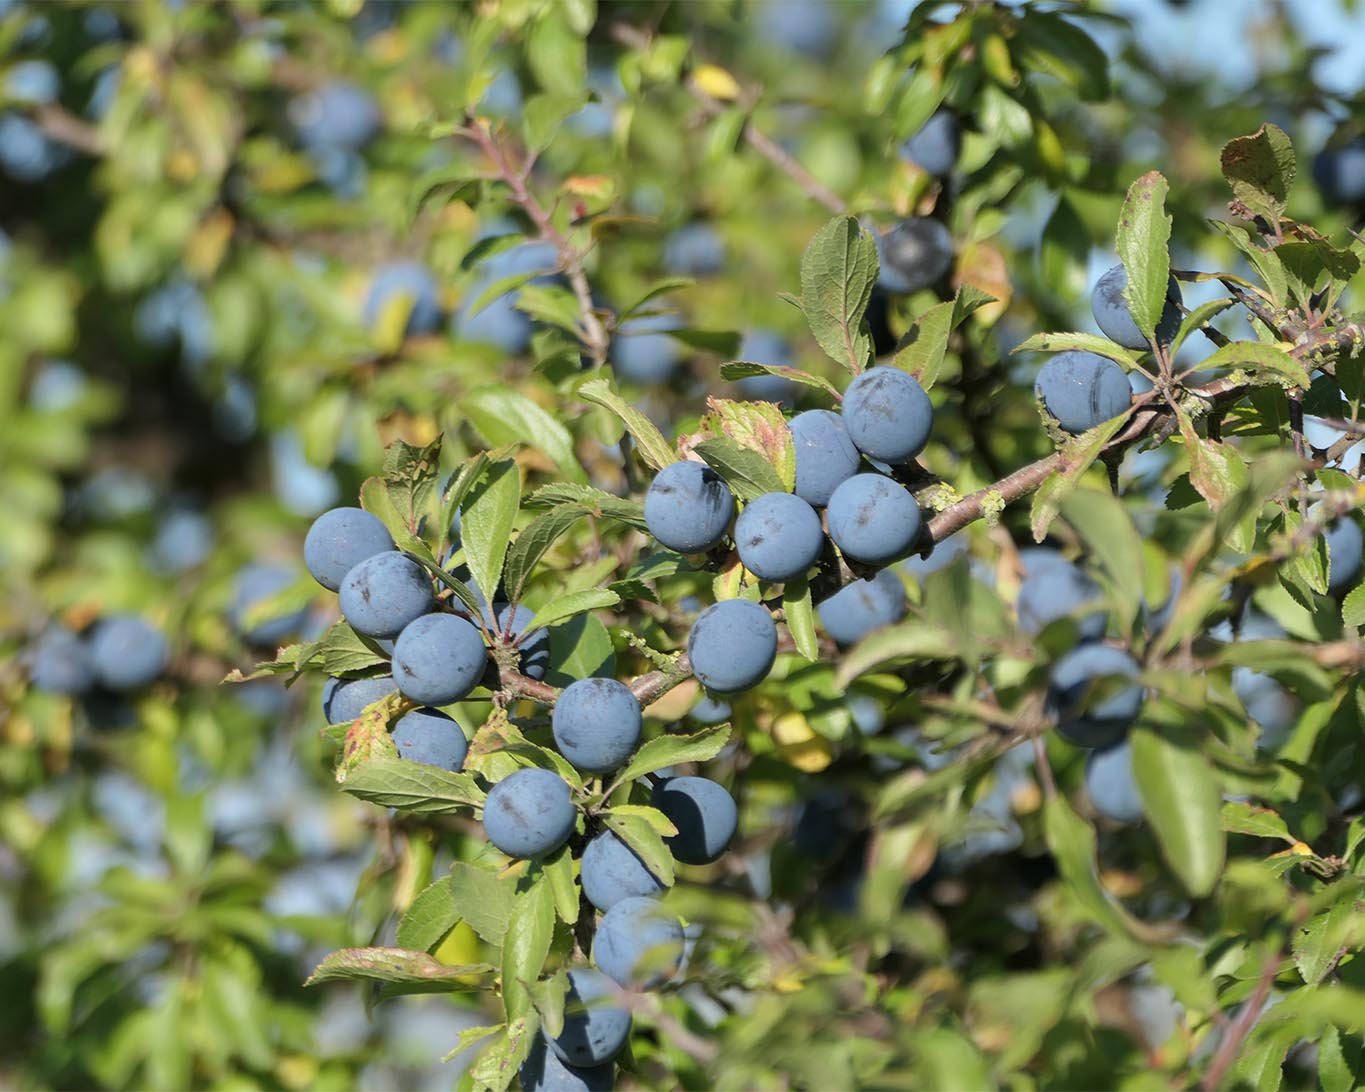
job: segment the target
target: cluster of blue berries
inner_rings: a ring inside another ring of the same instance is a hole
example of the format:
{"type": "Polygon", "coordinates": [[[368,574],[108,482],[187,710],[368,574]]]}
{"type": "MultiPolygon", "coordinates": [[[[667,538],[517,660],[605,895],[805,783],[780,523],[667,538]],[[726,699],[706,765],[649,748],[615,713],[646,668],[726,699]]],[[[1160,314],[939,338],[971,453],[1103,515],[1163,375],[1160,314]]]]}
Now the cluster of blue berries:
{"type": "MultiPolygon", "coordinates": [[[[397,549],[382,521],[359,508],[336,508],[317,518],[305,538],[303,559],[318,583],[338,593],[341,612],[350,627],[391,659],[391,674],[353,679],[330,678],[323,689],[323,713],[331,725],[354,721],[369,706],[396,692],[421,705],[396,719],[391,736],[401,758],[460,772],[469,749],[463,727],[437,707],[465,700],[491,668],[489,641],[506,640],[518,649],[520,671],[532,680],[545,678],[550,644],[545,630],[526,631],[532,616],[524,607],[485,603],[481,620],[441,608],[427,570],[397,549]]],[[[491,786],[484,804],[483,825],[490,843],[511,858],[537,860],[553,854],[582,832],[580,881],[584,897],[602,914],[591,953],[596,966],[572,969],[562,1034],[538,1043],[521,1075],[526,1088],[610,1087],[612,1062],[629,1035],[630,1015],[620,1002],[619,990],[659,987],[676,974],[684,957],[683,923],[658,903],[666,887],[624,840],[581,811],[568,782],[554,770],[524,766],[491,786]]],[[[554,746],[578,771],[605,776],[625,766],[642,739],[643,710],[631,687],[615,679],[592,677],[571,682],[555,699],[550,719],[554,746]]],[[[738,811],[732,795],[719,783],[696,776],[649,777],[650,801],[677,829],[666,841],[676,861],[691,865],[712,864],[724,853],[737,831],[738,811]]],[[[756,608],[771,628],[768,612],[756,608]]]]}
{"type": "Polygon", "coordinates": [[[85,696],[99,691],[126,694],[148,687],[162,675],[169,660],[169,646],[163,634],[143,619],[133,614],[117,613],[101,619],[80,634],[61,624],[53,624],[39,636],[27,652],[26,659],[32,686],[47,692],[75,696],[85,696]]]}

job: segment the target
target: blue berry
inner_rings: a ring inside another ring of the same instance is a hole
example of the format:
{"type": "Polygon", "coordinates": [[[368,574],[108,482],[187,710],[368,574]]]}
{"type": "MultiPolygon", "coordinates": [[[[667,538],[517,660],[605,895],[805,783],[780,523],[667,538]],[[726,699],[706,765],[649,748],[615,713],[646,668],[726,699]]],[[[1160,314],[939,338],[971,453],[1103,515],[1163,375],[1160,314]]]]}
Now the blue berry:
{"type": "Polygon", "coordinates": [[[392,538],[383,523],[372,514],[356,507],[338,507],[323,513],[311,525],[304,542],[304,557],[307,568],[317,582],[332,591],[338,590],[346,574],[356,565],[374,555],[395,549],[392,538]]]}
{"type": "Polygon", "coordinates": [[[611,1003],[618,992],[610,980],[600,972],[589,968],[576,968],[568,972],[569,987],[564,999],[564,1019],[561,1034],[548,1040],[552,1050],[567,1064],[579,1067],[596,1066],[611,1062],[624,1046],[631,1029],[631,1015],[619,1005],[611,1003]]]}
{"type": "Polygon", "coordinates": [[[807,502],[794,494],[773,492],[761,495],[747,504],[735,523],[735,540],[740,558],[746,568],[761,579],[779,582],[793,579],[805,573],[819,556],[824,544],[824,536],[819,516],[807,502]]]}
{"type": "Polygon", "coordinates": [[[401,298],[405,301],[408,311],[404,333],[408,336],[435,334],[441,327],[443,319],[438,286],[432,274],[425,266],[413,261],[395,261],[380,266],[376,271],[365,302],[363,318],[366,326],[373,328],[389,307],[401,298]]]}
{"type": "Polygon", "coordinates": [[[156,629],[140,618],[132,615],[115,615],[101,621],[94,628],[89,639],[90,655],[96,677],[100,684],[112,690],[125,691],[138,689],[148,685],[160,676],[170,658],[166,638],[156,629]]]}
{"type": "Polygon", "coordinates": [[[1321,193],[1325,203],[1331,205],[1353,205],[1365,200],[1365,138],[1357,138],[1338,147],[1325,149],[1314,158],[1311,169],[1312,176],[1321,193]]]}
{"type": "Polygon", "coordinates": [[[878,366],[866,371],[852,381],[846,391],[843,404],[843,418],[849,437],[857,449],[870,458],[894,464],[907,462],[919,454],[928,442],[933,422],[933,407],[926,393],[914,377],[893,366],[878,366]]]}
{"type": "Polygon", "coordinates": [[[518,1070],[518,1074],[523,1092],[613,1092],[615,1066],[610,1063],[592,1067],[576,1067],[565,1064],[554,1051],[548,1047],[542,1034],[537,1034],[529,1054],[518,1070]]]}
{"type": "Polygon", "coordinates": [[[847,480],[836,489],[827,509],[827,520],[830,536],[845,556],[868,564],[883,565],[903,557],[911,551],[919,537],[922,519],[919,507],[908,490],[891,479],[877,474],[859,474],[847,480]]]}
{"type": "Polygon", "coordinates": [[[468,748],[468,742],[459,724],[445,713],[433,708],[420,708],[410,711],[399,718],[393,729],[392,738],[401,758],[458,773],[463,767],[468,748]]]}
{"type": "Polygon", "coordinates": [[[717,603],[703,611],[693,626],[688,639],[688,652],[694,674],[704,687],[717,694],[733,694],[752,688],[765,678],[775,662],[777,647],[776,627],[769,612],[760,605],[747,600],[735,599],[717,603]]]}
{"type": "Polygon", "coordinates": [[[666,839],[675,859],[685,864],[703,865],[712,863],[724,853],[733,839],[737,829],[738,815],[736,804],[730,793],[717,782],[702,777],[680,776],[656,782],[650,803],[672,821],[679,833],[666,839]]]}
{"type": "Polygon", "coordinates": [[[713,547],[723,539],[735,511],[734,498],[729,488],[714,470],[702,463],[683,461],[667,466],[656,475],[647,492],[644,502],[644,518],[651,533],[662,545],[682,553],[700,553],[713,547]]]}
{"type": "Polygon", "coordinates": [[[1133,822],[1143,817],[1143,806],[1131,765],[1131,750],[1127,741],[1114,746],[1090,752],[1085,765],[1085,782],[1088,795],[1095,810],[1106,817],[1122,823],[1133,822]]]}
{"type": "Polygon", "coordinates": [[[1060,618],[1077,615],[1078,632],[1083,641],[1092,641],[1103,637],[1106,626],[1102,590],[1084,571],[1072,564],[1064,562],[1057,564],[1046,564],[1026,576],[1020,587],[1016,607],[1021,629],[1031,635],[1037,635],[1048,625],[1060,618]]]}
{"type": "Polygon", "coordinates": [[[378,105],[368,92],[354,85],[340,81],[330,83],[300,96],[289,105],[289,116],[304,145],[315,150],[338,148],[357,149],[369,142],[378,132],[382,122],[378,105]]]}
{"type": "Polygon", "coordinates": [[[853,645],[875,629],[898,622],[906,613],[905,587],[892,569],[883,569],[870,579],[852,581],[818,605],[818,616],[822,627],[840,645],[853,645]]]}
{"type": "Polygon", "coordinates": [[[683,226],[674,231],[665,243],[663,259],[665,268],[671,273],[684,276],[705,276],[719,272],[724,268],[726,258],[725,245],[713,227],[704,223],[692,223],[683,226]]]}
{"type": "Polygon", "coordinates": [[[900,150],[900,158],[916,165],[930,175],[940,177],[948,175],[956,163],[960,148],[961,136],[956,118],[949,112],[940,109],[920,129],[903,143],[900,150]]]}
{"type": "Polygon", "coordinates": [[[277,645],[299,630],[305,621],[306,611],[300,610],[260,621],[248,628],[246,620],[255,606],[276,596],[294,583],[294,573],[287,568],[268,564],[249,564],[238,572],[234,582],[234,603],[230,611],[230,619],[234,627],[248,644],[262,647],[277,645]]]}
{"type": "MultiPolygon", "coordinates": [[[[1099,327],[1108,338],[1120,345],[1133,350],[1149,349],[1148,343],[1139,330],[1130,312],[1124,295],[1127,285],[1127,272],[1121,264],[1107,271],[1099,280],[1092,295],[1092,312],[1099,327]]],[[[1180,302],[1180,288],[1172,275],[1168,283],[1166,302],[1157,326],[1156,337],[1161,344],[1168,345],[1173,341],[1181,323],[1180,302]]]]}
{"type": "Polygon", "coordinates": [[[537,768],[522,768],[510,774],[491,788],[485,801],[483,819],[485,831],[491,843],[509,857],[536,859],[546,856],[562,846],[573,831],[576,815],[568,783],[554,771],[537,768]]]}
{"type": "Polygon", "coordinates": [[[430,577],[418,563],[395,550],[367,558],[348,571],[339,589],[340,608],[345,619],[358,633],[375,638],[396,638],[408,624],[432,610],[435,604],[430,577]]]}
{"type": "Polygon", "coordinates": [[[1113,361],[1089,352],[1075,350],[1056,354],[1040,370],[1035,385],[1035,393],[1048,413],[1065,432],[1080,434],[1126,411],[1131,403],[1131,386],[1122,369],[1113,361]]]}
{"type": "Polygon", "coordinates": [[[618,902],[604,914],[596,932],[593,948],[593,958],[599,968],[624,988],[654,989],[668,981],[680,968],[684,945],[684,935],[681,922],[654,899],[631,897],[618,902]]]}
{"type": "Polygon", "coordinates": [[[661,385],[669,382],[677,371],[684,355],[680,344],[666,332],[679,328],[680,322],[676,317],[669,315],[653,315],[628,320],[622,324],[611,343],[610,360],[614,371],[622,380],[641,385],[661,385]]]}
{"type": "Polygon", "coordinates": [[[484,672],[487,661],[487,651],[480,631],[464,619],[451,614],[435,613],[418,617],[403,629],[395,645],[392,659],[394,675],[401,693],[415,701],[438,706],[460,701],[477,685],[484,672]]]}
{"type": "Polygon", "coordinates": [[[1057,727],[1062,736],[1077,746],[1099,748],[1110,746],[1122,740],[1141,711],[1145,692],[1139,684],[1116,688],[1111,684],[1101,684],[1099,680],[1116,677],[1137,678],[1141,667],[1124,651],[1100,644],[1088,644],[1069,652],[1053,665],[1049,691],[1049,707],[1057,719],[1057,727]],[[1088,700],[1092,690],[1102,688],[1105,695],[1097,700],[1088,700]]]}
{"type": "Polygon", "coordinates": [[[52,693],[73,695],[88,691],[94,684],[94,668],[89,647],[83,639],[64,626],[57,625],[50,628],[39,637],[28,652],[26,658],[32,684],[38,689],[52,693]]]}
{"type": "Polygon", "coordinates": [[[700,700],[693,706],[688,715],[698,723],[707,725],[720,723],[731,717],[732,707],[727,703],[703,694],[700,700]]]}
{"type": "Polygon", "coordinates": [[[397,685],[391,674],[372,677],[349,680],[330,678],[324,686],[322,696],[322,710],[328,724],[348,723],[359,717],[366,707],[397,691],[397,685]]]}
{"type": "Polygon", "coordinates": [[[610,831],[604,831],[589,842],[582,855],[580,880],[584,895],[599,911],[606,911],[622,899],[630,897],[657,897],[665,890],[664,886],[649,870],[637,854],[623,841],[610,831]]]}
{"type": "Polygon", "coordinates": [[[951,233],[945,225],[934,219],[916,217],[902,221],[884,236],[877,237],[880,265],[879,285],[889,293],[909,294],[928,287],[941,279],[952,267],[954,252],[951,233]]]}
{"type": "Polygon", "coordinates": [[[1329,591],[1338,593],[1354,585],[1358,580],[1362,566],[1362,554],[1365,547],[1359,525],[1348,516],[1342,516],[1329,524],[1324,534],[1329,556],[1329,591]]]}
{"type": "Polygon", "coordinates": [[[558,749],[577,769],[592,773],[605,773],[622,765],[638,745],[642,727],[642,714],[639,702],[629,688],[618,680],[606,678],[588,678],[576,681],[562,691],[553,707],[552,720],[553,735],[558,749]]]}
{"type": "Polygon", "coordinates": [[[849,437],[842,416],[829,410],[808,410],[792,418],[789,424],[794,443],[796,468],[795,481],[795,494],[811,505],[821,507],[827,504],[834,490],[840,483],[858,472],[861,462],[859,452],[849,437]]]}

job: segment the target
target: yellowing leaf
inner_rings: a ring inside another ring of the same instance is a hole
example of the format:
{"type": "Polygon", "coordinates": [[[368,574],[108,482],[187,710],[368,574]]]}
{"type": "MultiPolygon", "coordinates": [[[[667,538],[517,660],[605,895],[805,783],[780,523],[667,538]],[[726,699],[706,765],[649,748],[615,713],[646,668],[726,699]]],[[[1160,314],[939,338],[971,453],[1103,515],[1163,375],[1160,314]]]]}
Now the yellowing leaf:
{"type": "Polygon", "coordinates": [[[693,80],[698,87],[713,98],[729,101],[737,99],[741,91],[740,86],[733,76],[725,69],[712,64],[704,64],[693,71],[693,80]]]}

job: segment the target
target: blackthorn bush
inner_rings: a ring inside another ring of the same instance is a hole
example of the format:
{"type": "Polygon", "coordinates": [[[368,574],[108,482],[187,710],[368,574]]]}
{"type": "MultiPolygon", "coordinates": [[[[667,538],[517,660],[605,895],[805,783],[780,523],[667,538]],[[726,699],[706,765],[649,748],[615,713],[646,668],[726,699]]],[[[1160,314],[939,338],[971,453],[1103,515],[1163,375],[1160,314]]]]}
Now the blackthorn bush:
{"type": "Polygon", "coordinates": [[[708,779],[690,776],[680,776],[659,780],[653,789],[651,801],[675,826],[679,832],[667,840],[675,858],[685,864],[702,865],[716,861],[728,848],[737,830],[738,812],[733,798],[724,787],[708,779]]]}
{"type": "Polygon", "coordinates": [[[437,709],[419,708],[406,713],[395,722],[392,734],[393,741],[400,757],[410,761],[433,766],[453,772],[459,772],[463,767],[469,744],[460,725],[451,717],[437,709]]]}
{"type": "Polygon", "coordinates": [[[650,898],[630,897],[619,901],[601,917],[594,940],[592,957],[599,968],[620,986],[627,988],[656,989],[675,975],[681,966],[684,943],[683,928],[677,917],[650,898]]]}
{"type": "Polygon", "coordinates": [[[841,645],[853,645],[873,630],[899,621],[905,614],[907,605],[904,585],[892,569],[883,569],[871,578],[852,581],[818,605],[818,615],[821,625],[832,638],[841,645]]]}
{"type": "Polygon", "coordinates": [[[332,678],[327,681],[322,690],[322,711],[328,724],[348,723],[358,718],[366,707],[398,691],[397,683],[391,674],[372,677],[348,680],[332,678]]]}
{"type": "Polygon", "coordinates": [[[564,1022],[561,1034],[548,1040],[552,1049],[566,1064],[578,1067],[598,1066],[611,1062],[621,1051],[630,1032],[631,1018],[627,1011],[612,1002],[618,992],[611,980],[599,972],[588,968],[574,968],[568,972],[569,987],[565,997],[564,1022]]]}
{"type": "MultiPolygon", "coordinates": [[[[1133,319],[1124,296],[1128,281],[1126,270],[1121,264],[1108,270],[1097,282],[1091,301],[1092,312],[1097,323],[1106,336],[1116,343],[1133,350],[1145,350],[1150,346],[1133,319]]],[[[1156,331],[1156,340],[1163,345],[1169,345],[1174,339],[1181,323],[1180,292],[1176,279],[1172,275],[1169,279],[1166,301],[1156,331]]]]}
{"type": "Polygon", "coordinates": [[[583,892],[590,903],[600,911],[606,911],[623,899],[633,897],[655,897],[663,893],[665,886],[653,875],[640,857],[616,835],[609,831],[604,831],[592,839],[583,850],[580,878],[583,892]]]}

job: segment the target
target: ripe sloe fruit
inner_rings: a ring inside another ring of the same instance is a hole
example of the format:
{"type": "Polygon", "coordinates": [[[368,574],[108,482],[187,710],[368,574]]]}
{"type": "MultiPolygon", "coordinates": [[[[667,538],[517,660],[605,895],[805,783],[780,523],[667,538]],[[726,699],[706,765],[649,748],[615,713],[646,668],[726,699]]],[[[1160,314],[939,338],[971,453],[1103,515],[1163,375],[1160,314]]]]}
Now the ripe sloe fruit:
{"type": "Polygon", "coordinates": [[[304,145],[315,150],[360,148],[375,136],[380,127],[382,120],[377,103],[368,92],[352,84],[337,80],[298,97],[289,106],[289,116],[304,145]]]}
{"type": "Polygon", "coordinates": [[[701,865],[712,863],[724,853],[736,833],[738,820],[737,807],[731,794],[717,782],[702,777],[680,776],[656,782],[650,803],[662,812],[677,828],[678,834],[665,839],[676,860],[686,864],[701,865]]]}
{"type": "Polygon", "coordinates": [[[1358,580],[1362,566],[1362,555],[1365,550],[1365,545],[1359,525],[1348,516],[1342,516],[1329,524],[1324,534],[1329,556],[1329,591],[1338,593],[1350,587],[1358,580]]]}
{"type": "Polygon", "coordinates": [[[64,626],[57,625],[50,628],[37,639],[27,654],[27,659],[32,685],[41,690],[51,693],[74,695],[88,691],[94,683],[94,670],[88,645],[82,638],[64,626]]]}
{"type": "Polygon", "coordinates": [[[927,443],[933,425],[933,408],[928,396],[914,377],[892,365],[870,368],[853,380],[846,391],[843,406],[843,419],[850,438],[857,449],[871,458],[894,464],[906,462],[918,455],[927,443]]]}
{"type": "MultiPolygon", "coordinates": [[[[1092,312],[1099,327],[1108,338],[1120,345],[1133,350],[1145,350],[1150,346],[1139,330],[1123,297],[1128,281],[1126,269],[1121,264],[1110,269],[1099,279],[1092,296],[1092,312]]],[[[1181,295],[1177,281],[1173,275],[1169,278],[1165,302],[1155,336],[1160,344],[1168,345],[1173,341],[1181,323],[1180,303],[1181,295]]]]}
{"type": "Polygon", "coordinates": [[[1365,138],[1358,138],[1336,148],[1326,148],[1313,159],[1311,170],[1312,176],[1320,191],[1325,203],[1333,205],[1348,205],[1358,203],[1365,199],[1365,138]]]}
{"type": "Polygon", "coordinates": [[[322,709],[328,724],[346,723],[357,719],[366,707],[397,691],[398,687],[392,675],[382,675],[374,677],[348,680],[332,678],[324,685],[322,696],[322,709]]]}
{"type": "Polygon", "coordinates": [[[485,802],[483,820],[486,834],[493,845],[509,857],[536,859],[552,853],[567,840],[573,830],[576,816],[568,784],[555,772],[539,768],[522,768],[507,776],[490,790],[485,802]]]}
{"type": "Polygon", "coordinates": [[[443,320],[437,283],[429,270],[419,263],[412,261],[397,261],[381,265],[374,275],[364,307],[364,322],[367,327],[373,327],[381,318],[393,301],[403,297],[407,301],[408,311],[404,332],[406,336],[433,334],[441,328],[443,320]]]}
{"type": "Polygon", "coordinates": [[[304,542],[304,560],[309,571],[321,586],[333,591],[338,590],[343,579],[354,566],[376,554],[395,550],[394,543],[386,527],[377,517],[357,507],[336,507],[322,514],[311,525],[304,542]]]}
{"type": "Polygon", "coordinates": [[[644,502],[644,518],[651,533],[663,545],[680,553],[698,553],[709,549],[721,541],[735,512],[734,498],[728,486],[711,467],[693,461],[683,461],[669,465],[657,474],[647,491],[644,502]]]}
{"type": "Polygon", "coordinates": [[[401,758],[455,772],[462,770],[468,747],[468,742],[459,724],[445,713],[433,708],[419,708],[403,715],[395,725],[391,736],[401,758]]]}
{"type": "Polygon", "coordinates": [[[1143,817],[1143,807],[1131,765],[1131,750],[1127,741],[1114,746],[1090,752],[1085,765],[1085,783],[1091,803],[1100,814],[1119,822],[1133,822],[1143,817]]]}
{"type": "Polygon", "coordinates": [[[621,766],[638,745],[642,727],[642,714],[639,702],[627,686],[616,679],[592,677],[576,681],[563,690],[553,708],[552,717],[553,734],[558,749],[576,768],[593,773],[603,773],[621,766]]]}
{"type": "Polygon", "coordinates": [[[847,480],[836,489],[827,509],[827,520],[830,536],[845,556],[870,564],[885,564],[904,556],[912,549],[919,537],[922,517],[918,505],[909,491],[892,479],[876,474],[859,474],[847,480]]]}
{"type": "Polygon", "coordinates": [[[246,619],[254,606],[272,598],[294,583],[294,575],[289,569],[271,564],[250,564],[239,570],[234,583],[234,604],[229,614],[234,627],[248,644],[259,646],[271,646],[285,640],[302,626],[307,612],[300,610],[262,621],[246,629],[246,619]]]}
{"type": "Polygon", "coordinates": [[[837,413],[828,410],[819,409],[806,411],[792,418],[789,424],[795,447],[795,494],[812,506],[824,507],[838,484],[858,472],[861,461],[858,451],[849,437],[842,417],[837,413]]]}
{"type": "Polygon", "coordinates": [[[417,618],[403,629],[395,645],[392,659],[394,676],[402,693],[415,701],[438,706],[462,700],[475,687],[482,676],[487,662],[487,652],[481,633],[466,620],[452,614],[434,613],[417,618]]]}
{"type": "Polygon", "coordinates": [[[612,832],[604,831],[589,842],[582,855],[580,881],[584,894],[597,910],[605,912],[622,899],[630,897],[656,897],[663,892],[664,886],[648,869],[642,860],[628,845],[612,832]]]}
{"type": "Polygon", "coordinates": [[[814,563],[823,548],[824,538],[819,516],[807,502],[794,494],[773,492],[761,495],[748,503],[738,517],[735,527],[735,540],[740,558],[745,567],[761,579],[781,582],[800,576],[814,563]]]}
{"type": "Polygon", "coordinates": [[[732,711],[731,706],[727,703],[703,694],[700,700],[693,706],[688,715],[692,719],[699,723],[708,725],[721,723],[731,716],[732,711]]]}
{"type": "Polygon", "coordinates": [[[610,361],[615,372],[623,380],[642,385],[659,385],[670,382],[684,356],[681,344],[666,332],[679,328],[680,322],[674,315],[652,315],[629,320],[621,325],[611,344],[610,361]]]}
{"type": "Polygon", "coordinates": [[[726,255],[724,243],[710,224],[697,222],[684,225],[673,232],[666,241],[663,256],[664,267],[671,273],[690,277],[705,276],[719,272],[724,268],[726,255]]]}
{"type": "Polygon", "coordinates": [[[598,926],[593,946],[593,958],[599,968],[620,985],[627,988],[655,989],[667,981],[679,970],[683,953],[684,935],[680,921],[653,898],[630,897],[618,902],[604,914],[598,926]]]}
{"type": "Polygon", "coordinates": [[[345,619],[358,633],[375,638],[396,638],[408,624],[432,610],[435,604],[430,577],[418,563],[395,550],[372,556],[353,567],[344,578],[339,590],[340,608],[345,619]]]}
{"type": "Polygon", "coordinates": [[[1078,630],[1082,641],[1092,641],[1103,637],[1106,626],[1101,589],[1083,570],[1072,564],[1063,562],[1059,564],[1046,564],[1026,576],[1020,587],[1016,606],[1021,629],[1031,635],[1036,635],[1052,622],[1063,617],[1078,615],[1078,630]]]}
{"type": "Polygon", "coordinates": [[[820,604],[817,611],[820,622],[827,633],[840,645],[852,645],[874,630],[899,621],[906,613],[906,597],[903,584],[892,569],[884,569],[869,579],[852,581],[820,604]]]}
{"type": "Polygon", "coordinates": [[[957,160],[960,148],[960,131],[956,118],[949,112],[940,109],[924,125],[904,142],[900,150],[900,158],[916,165],[932,176],[943,177],[951,172],[957,160]]]}
{"type": "Polygon", "coordinates": [[[717,603],[703,611],[693,626],[688,639],[688,651],[693,671],[704,687],[717,694],[733,694],[752,688],[765,678],[773,666],[777,649],[776,627],[769,612],[759,604],[735,598],[717,603]]]}
{"type": "Polygon", "coordinates": [[[144,687],[160,676],[170,658],[166,638],[156,629],[140,618],[125,614],[108,617],[95,626],[89,638],[90,655],[96,677],[99,683],[111,690],[126,691],[144,687]]]}
{"type": "Polygon", "coordinates": [[[1097,681],[1112,676],[1136,678],[1140,672],[1140,666],[1125,651],[1099,644],[1088,644],[1069,652],[1053,665],[1049,691],[1049,707],[1057,719],[1057,727],[1062,736],[1077,746],[1099,748],[1110,746],[1121,741],[1139,714],[1144,700],[1144,690],[1139,684],[1115,689],[1113,684],[1102,684],[1097,681]],[[1092,686],[1097,689],[1103,688],[1106,695],[1098,700],[1086,701],[1092,686]]]}
{"type": "Polygon", "coordinates": [[[916,217],[902,221],[883,236],[877,237],[880,260],[879,285],[890,293],[909,294],[934,284],[951,269],[954,255],[952,236],[948,228],[938,220],[916,217]]]}
{"type": "Polygon", "coordinates": [[[1127,377],[1119,366],[1109,359],[1087,352],[1074,350],[1057,354],[1046,363],[1040,371],[1035,384],[1035,392],[1047,411],[1067,433],[1079,434],[1126,411],[1131,403],[1131,387],[1127,377]]]}
{"type": "Polygon", "coordinates": [[[537,1034],[529,1054],[518,1070],[518,1074],[523,1092],[613,1092],[615,1066],[610,1063],[592,1067],[576,1067],[565,1064],[554,1051],[548,1047],[543,1034],[537,1034]]]}
{"type": "Polygon", "coordinates": [[[617,992],[609,979],[599,971],[589,968],[575,968],[568,972],[569,987],[564,1000],[564,1019],[561,1035],[548,1041],[552,1050],[566,1064],[581,1067],[602,1065],[614,1059],[624,1046],[631,1028],[631,1016],[625,1009],[611,1002],[617,992]]]}

